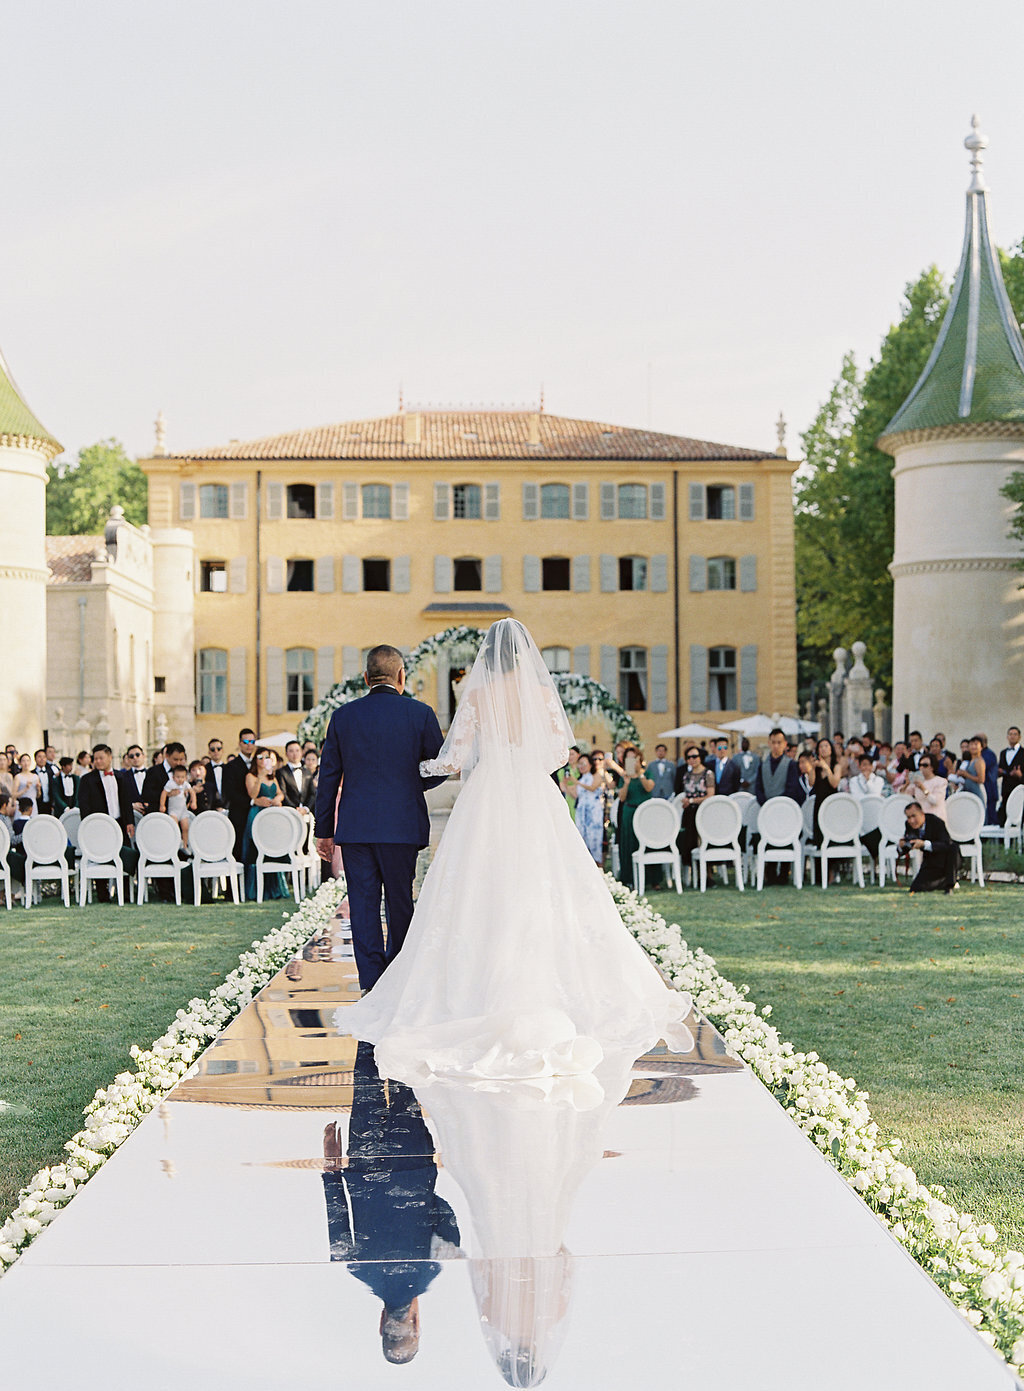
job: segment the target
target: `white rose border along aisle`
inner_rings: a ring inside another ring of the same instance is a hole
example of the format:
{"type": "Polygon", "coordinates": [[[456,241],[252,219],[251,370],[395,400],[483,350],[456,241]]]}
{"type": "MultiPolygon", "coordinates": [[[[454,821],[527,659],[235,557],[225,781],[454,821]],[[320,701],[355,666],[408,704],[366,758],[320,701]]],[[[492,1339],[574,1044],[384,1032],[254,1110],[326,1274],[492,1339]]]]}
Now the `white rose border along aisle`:
{"type": "MultiPolygon", "coordinates": [[[[679,925],[669,924],[633,892],[608,876],[608,885],[625,925],[678,989],[692,993],[696,1009],[720,1025],[728,1045],[774,1093],[788,1113],[960,1309],[983,1339],[1024,1371],[1024,1253],[996,1250],[997,1232],[947,1205],[942,1188],[922,1186],[911,1168],[899,1161],[900,1141],[882,1144],[867,1106],[867,1094],[826,1067],[815,1053],[797,1053],[768,1021],[770,1005],[758,1011],[744,987],[737,988],[717,971],[713,958],[685,943],[679,925]]],[[[331,920],[346,891],[343,879],[328,881],[284,923],[242,955],[238,966],[205,1000],[193,999],[149,1050],[131,1049],[136,1072],[120,1074],[88,1104],[86,1127],[67,1143],[68,1163],[41,1170],[23,1190],[19,1204],[0,1229],[0,1271],[5,1270],[184,1075],[207,1046],[311,936],[331,920]]]]}

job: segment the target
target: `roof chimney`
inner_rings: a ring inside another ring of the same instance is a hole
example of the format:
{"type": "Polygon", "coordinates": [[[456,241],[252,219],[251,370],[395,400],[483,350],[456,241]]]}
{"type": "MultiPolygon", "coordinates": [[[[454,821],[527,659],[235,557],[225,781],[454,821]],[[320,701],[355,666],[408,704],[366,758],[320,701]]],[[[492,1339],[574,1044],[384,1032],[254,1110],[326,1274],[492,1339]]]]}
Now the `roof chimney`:
{"type": "Polygon", "coordinates": [[[539,445],[541,441],[540,438],[540,412],[533,412],[528,417],[528,443],[531,445],[539,445]]]}
{"type": "Polygon", "coordinates": [[[420,430],[421,414],[417,411],[402,414],[403,443],[409,445],[415,445],[420,443],[420,430]]]}

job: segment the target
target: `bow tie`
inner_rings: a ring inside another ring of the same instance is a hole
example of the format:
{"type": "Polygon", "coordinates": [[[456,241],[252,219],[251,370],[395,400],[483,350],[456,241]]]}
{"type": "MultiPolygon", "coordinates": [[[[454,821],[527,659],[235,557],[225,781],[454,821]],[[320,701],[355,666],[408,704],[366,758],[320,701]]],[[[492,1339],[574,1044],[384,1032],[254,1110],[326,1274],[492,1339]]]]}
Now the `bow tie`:
{"type": "Polygon", "coordinates": [[[115,775],[113,771],[108,770],[104,770],[101,776],[108,777],[114,777],[115,775]]]}

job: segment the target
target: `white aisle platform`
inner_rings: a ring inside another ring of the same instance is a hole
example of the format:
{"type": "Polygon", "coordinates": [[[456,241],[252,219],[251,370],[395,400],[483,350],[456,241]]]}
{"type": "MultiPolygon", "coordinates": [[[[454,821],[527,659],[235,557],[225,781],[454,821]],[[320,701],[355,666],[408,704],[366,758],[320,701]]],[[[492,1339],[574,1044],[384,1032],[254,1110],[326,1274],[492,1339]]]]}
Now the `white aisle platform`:
{"type": "Polygon", "coordinates": [[[340,922],[270,984],[204,1055],[194,1073],[141,1126],[0,1283],[0,1360],[4,1385],[22,1391],[259,1391],[293,1386],[426,1391],[543,1385],[551,1391],[658,1391],[698,1385],[780,1391],[1007,1391],[1020,1385],[745,1069],[728,1057],[716,1031],[703,1024],[689,1056],[657,1049],[630,1067],[601,1069],[601,1088],[431,1087],[417,1093],[377,1078],[368,1051],[337,1031],[335,1009],[355,995],[354,973],[340,922]],[[418,1294],[416,1357],[402,1366],[385,1360],[379,1328],[383,1303],[401,1309],[418,1294]]]}

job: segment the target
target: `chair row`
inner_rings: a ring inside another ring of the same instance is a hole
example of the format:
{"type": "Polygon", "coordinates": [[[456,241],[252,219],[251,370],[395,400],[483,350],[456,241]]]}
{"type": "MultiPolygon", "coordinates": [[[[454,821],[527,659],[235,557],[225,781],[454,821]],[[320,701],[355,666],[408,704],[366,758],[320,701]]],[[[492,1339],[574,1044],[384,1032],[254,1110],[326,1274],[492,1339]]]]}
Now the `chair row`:
{"type": "MultiPolygon", "coordinates": [[[[864,888],[864,861],[874,878],[874,859],[861,838],[874,830],[880,833],[877,854],[879,882],[884,887],[887,870],[895,880],[899,841],[905,834],[905,809],[912,799],[905,795],[857,799],[848,793],[834,793],[820,804],[818,814],[819,846],[813,840],[813,803],[809,800],[801,806],[786,797],[771,798],[761,806],[749,792],[707,798],[697,809],[696,828],[701,841],[691,855],[691,882],[706,891],[708,864],[732,865],[738,887],[742,892],[745,880],[763,889],[766,864],[792,864],[795,887],[802,888],[806,871],[814,884],[816,865],[821,864],[821,887],[827,889],[830,863],[851,860],[855,883],[864,888]],[[745,829],[745,845],[739,838],[745,829]]],[[[646,865],[668,865],[678,893],[682,891],[682,864],[676,841],[681,825],[681,808],[676,800],[652,799],[637,807],[632,824],[640,848],[633,854],[634,880],[640,893],[644,892],[646,865]]],[[[982,835],[985,808],[979,798],[969,793],[956,793],[944,805],[949,833],[971,865],[971,877],[983,886],[982,835]]],[[[1019,832],[1010,819],[1014,809],[1011,800],[1008,804],[1007,838],[1019,832]]],[[[1024,801],[1024,787],[1019,791],[1018,820],[1024,801]]]]}
{"type": "MultiPolygon", "coordinates": [[[[91,901],[94,881],[113,881],[119,905],[124,903],[125,868],[121,858],[124,837],[116,819],[103,812],[82,817],[78,809],[68,809],[60,819],[47,815],[30,818],[23,833],[25,907],[38,901],[42,882],[60,882],[65,907],[70,907],[71,877],[75,877],[79,905],[91,901]]],[[[143,816],[135,830],[137,901],[145,904],[149,882],[160,878],[173,880],[176,904],[181,904],[181,875],[191,868],[195,904],[200,904],[203,878],[229,882],[234,902],[241,903],[244,867],[234,856],[235,829],[225,814],[210,810],[197,816],[189,826],[190,862],[179,858],[182,842],[178,821],[163,812],[143,816]]],[[[290,873],[296,904],[320,883],[320,861],[314,845],[312,820],[287,807],[267,807],[253,820],[252,837],[257,851],[256,872],[257,902],[262,902],[265,873],[290,873]]],[[[12,885],[9,855],[11,847],[8,829],[0,822],[0,877],[8,910],[12,907],[12,885]]]]}

